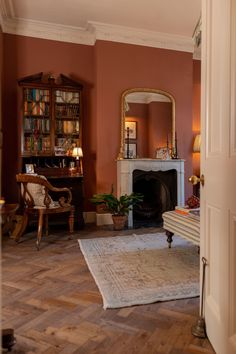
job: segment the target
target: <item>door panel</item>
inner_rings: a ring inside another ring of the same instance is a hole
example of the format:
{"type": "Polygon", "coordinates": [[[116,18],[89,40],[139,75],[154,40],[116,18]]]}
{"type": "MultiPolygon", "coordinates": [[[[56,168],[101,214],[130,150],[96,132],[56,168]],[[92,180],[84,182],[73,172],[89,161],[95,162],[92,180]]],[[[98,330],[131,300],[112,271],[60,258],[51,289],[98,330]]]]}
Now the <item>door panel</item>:
{"type": "Polygon", "coordinates": [[[234,214],[230,213],[230,248],[229,267],[230,271],[229,274],[229,279],[231,286],[230,299],[229,297],[230,316],[229,320],[230,326],[229,330],[230,338],[230,343],[232,350],[236,351],[236,256],[235,258],[236,250],[236,213],[234,214]]]}
{"type": "Polygon", "coordinates": [[[209,301],[213,306],[218,319],[220,320],[219,302],[220,286],[220,281],[219,277],[220,271],[219,267],[220,249],[219,251],[220,240],[219,223],[221,210],[220,209],[210,205],[207,205],[206,210],[207,217],[206,220],[206,224],[208,228],[207,233],[209,235],[207,247],[206,252],[207,259],[209,263],[208,276],[208,283],[206,289],[206,301],[209,301]]]}
{"type": "Polygon", "coordinates": [[[201,119],[202,125],[201,130],[202,136],[201,171],[205,176],[205,185],[201,189],[201,255],[207,259],[208,263],[206,271],[206,282],[204,306],[207,334],[217,354],[231,354],[236,353],[236,186],[236,113],[235,109],[236,95],[235,89],[236,83],[236,54],[236,28],[235,24],[236,16],[236,0],[202,0],[202,106],[201,119]]]}

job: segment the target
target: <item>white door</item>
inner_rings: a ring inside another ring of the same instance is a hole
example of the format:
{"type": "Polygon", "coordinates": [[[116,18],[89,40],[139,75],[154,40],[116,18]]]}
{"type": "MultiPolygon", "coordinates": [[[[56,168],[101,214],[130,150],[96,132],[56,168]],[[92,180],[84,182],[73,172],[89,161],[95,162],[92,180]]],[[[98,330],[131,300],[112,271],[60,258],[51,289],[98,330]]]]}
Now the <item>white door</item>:
{"type": "Polygon", "coordinates": [[[202,125],[201,130],[203,137],[201,160],[201,171],[205,177],[205,184],[201,189],[201,255],[207,259],[205,296],[204,305],[207,334],[217,354],[231,354],[236,353],[236,111],[235,107],[236,95],[236,0],[202,0],[202,113],[201,117],[202,125]]]}

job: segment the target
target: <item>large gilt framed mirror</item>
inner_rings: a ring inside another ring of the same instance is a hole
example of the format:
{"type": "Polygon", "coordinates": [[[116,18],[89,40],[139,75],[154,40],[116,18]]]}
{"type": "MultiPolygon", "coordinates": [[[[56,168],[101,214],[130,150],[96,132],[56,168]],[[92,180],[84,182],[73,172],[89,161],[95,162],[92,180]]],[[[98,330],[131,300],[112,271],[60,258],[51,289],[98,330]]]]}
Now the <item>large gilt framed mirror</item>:
{"type": "Polygon", "coordinates": [[[120,149],[118,159],[131,158],[158,158],[158,152],[168,148],[170,155],[174,155],[176,151],[175,118],[175,98],[169,93],[159,89],[145,88],[133,88],[123,92],[121,99],[121,134],[120,149]],[[127,145],[128,147],[128,156],[127,153],[127,145]]]}

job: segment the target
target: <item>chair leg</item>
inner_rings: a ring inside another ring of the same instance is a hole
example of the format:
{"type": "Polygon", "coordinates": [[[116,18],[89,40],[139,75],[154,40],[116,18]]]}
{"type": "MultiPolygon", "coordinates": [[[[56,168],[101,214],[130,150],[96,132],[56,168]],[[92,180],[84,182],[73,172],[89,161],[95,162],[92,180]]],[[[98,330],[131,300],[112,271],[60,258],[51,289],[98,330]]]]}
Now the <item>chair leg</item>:
{"type": "Polygon", "coordinates": [[[46,214],[45,217],[45,226],[46,236],[48,236],[48,214],[46,214]]]}
{"type": "Polygon", "coordinates": [[[39,250],[41,240],[42,236],[43,222],[43,210],[39,209],[38,227],[37,239],[36,244],[37,250],[39,250]]]}
{"type": "Polygon", "coordinates": [[[18,233],[15,236],[15,241],[17,242],[19,241],[21,237],[24,233],[28,224],[28,218],[29,218],[27,213],[24,213],[23,217],[21,221],[19,221],[20,224],[18,233]]]}
{"type": "Polygon", "coordinates": [[[70,211],[69,220],[69,229],[70,233],[73,233],[74,231],[74,207],[72,207],[70,211]]]}

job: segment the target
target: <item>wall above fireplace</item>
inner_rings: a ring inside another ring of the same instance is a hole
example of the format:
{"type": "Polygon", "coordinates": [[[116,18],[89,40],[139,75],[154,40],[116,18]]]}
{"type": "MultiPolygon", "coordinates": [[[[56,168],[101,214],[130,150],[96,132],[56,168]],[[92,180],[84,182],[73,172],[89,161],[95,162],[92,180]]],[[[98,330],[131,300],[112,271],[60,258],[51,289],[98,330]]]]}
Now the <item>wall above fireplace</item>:
{"type": "MultiPolygon", "coordinates": [[[[177,205],[184,205],[185,201],[184,194],[184,160],[182,159],[172,160],[144,159],[125,159],[121,160],[117,160],[117,194],[120,195],[125,194],[129,194],[133,192],[133,170],[154,171],[166,171],[174,169],[177,173],[177,205]]],[[[128,224],[129,227],[133,227],[133,216],[132,211],[129,213],[128,224]]]]}

